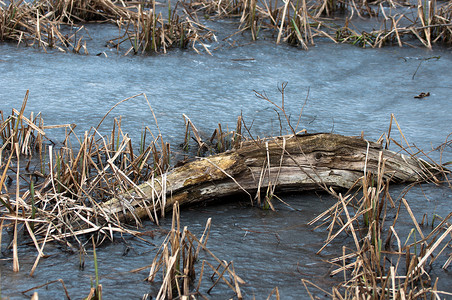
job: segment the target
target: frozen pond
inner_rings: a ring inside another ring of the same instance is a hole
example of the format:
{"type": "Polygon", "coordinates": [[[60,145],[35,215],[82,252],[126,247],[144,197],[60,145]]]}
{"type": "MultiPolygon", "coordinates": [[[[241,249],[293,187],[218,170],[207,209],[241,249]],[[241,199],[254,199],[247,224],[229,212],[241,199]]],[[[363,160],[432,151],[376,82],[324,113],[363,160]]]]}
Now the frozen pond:
{"type": "MultiPolygon", "coordinates": [[[[165,55],[137,56],[124,56],[93,42],[90,56],[59,53],[47,54],[37,49],[20,47],[10,44],[0,44],[0,110],[7,114],[14,108],[19,109],[26,91],[30,90],[27,111],[41,112],[48,125],[75,123],[79,132],[83,132],[98,124],[107,111],[119,101],[141,93],[146,94],[157,117],[163,136],[174,145],[182,142],[184,131],[183,113],[189,116],[198,128],[210,135],[219,122],[234,128],[238,116],[242,113],[247,123],[253,122],[253,132],[261,136],[278,135],[280,131],[274,107],[269,103],[257,98],[252,90],[264,92],[278,104],[281,98],[277,87],[288,81],[285,97],[286,109],[295,123],[306,99],[299,130],[305,128],[309,132],[333,132],[346,135],[360,135],[362,131],[367,139],[375,140],[388,129],[391,113],[395,116],[409,142],[427,151],[442,144],[452,129],[452,53],[446,49],[429,50],[408,48],[362,49],[354,46],[320,43],[306,51],[265,40],[235,48],[223,47],[209,55],[199,55],[191,51],[174,50],[165,55]],[[422,99],[413,98],[423,92],[431,95],[422,99]],[[108,55],[92,55],[104,52],[108,55]]],[[[264,211],[241,202],[194,208],[182,212],[182,224],[198,235],[202,232],[207,218],[213,217],[212,231],[208,246],[220,259],[233,260],[236,271],[247,283],[243,288],[246,298],[265,299],[277,285],[283,299],[297,299],[308,297],[300,279],[307,278],[326,288],[338,279],[328,277],[329,266],[321,261],[338,252],[331,246],[319,256],[315,254],[327,236],[323,229],[314,231],[306,223],[333,204],[332,197],[308,193],[283,197],[294,209],[278,203],[276,212],[264,211]]],[[[30,278],[28,274],[37,254],[32,246],[22,245],[19,252],[21,271],[14,275],[10,260],[0,260],[1,296],[13,299],[28,299],[19,292],[52,280],[63,279],[73,298],[86,297],[94,274],[91,256],[86,257],[86,268],[82,272],[78,267],[78,254],[65,253],[55,244],[47,247],[48,259],[42,259],[34,277],[30,278]]],[[[155,293],[156,287],[143,281],[147,274],[127,271],[152,263],[155,246],[126,238],[98,249],[99,266],[105,299],[121,298],[140,299],[145,293],[155,293]]],[[[113,110],[103,128],[106,132],[110,130],[113,117],[122,116],[123,129],[137,142],[143,125],[155,128],[152,113],[142,95],[121,104],[113,110]]],[[[452,211],[452,190],[426,186],[421,190],[414,190],[409,194],[412,207],[422,209],[422,213],[446,215],[452,211]]],[[[42,299],[62,299],[65,294],[58,283],[38,290],[42,299]]],[[[89,26],[90,35],[104,37],[115,28],[89,26]]],[[[439,284],[451,293],[449,273],[440,269],[437,275],[445,279],[439,284]]],[[[225,299],[233,296],[230,291],[219,288],[213,298],[225,299]]],[[[452,161],[452,152],[450,147],[443,153],[443,161],[452,161]]],[[[57,140],[63,136],[60,130],[49,131],[51,138],[57,140]]],[[[157,233],[154,242],[156,246],[164,235],[157,233]]],[[[169,218],[163,221],[163,229],[171,225],[169,218]]],[[[147,222],[146,229],[153,230],[156,226],[147,222]]],[[[438,160],[440,154],[436,152],[431,155],[438,160]]],[[[11,257],[6,251],[2,258],[11,257]]]]}

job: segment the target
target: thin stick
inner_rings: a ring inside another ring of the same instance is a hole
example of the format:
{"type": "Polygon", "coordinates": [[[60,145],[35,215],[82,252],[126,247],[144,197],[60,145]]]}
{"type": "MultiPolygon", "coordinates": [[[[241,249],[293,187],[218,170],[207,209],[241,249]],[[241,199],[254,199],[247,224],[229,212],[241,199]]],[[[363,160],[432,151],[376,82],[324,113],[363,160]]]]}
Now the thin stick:
{"type": "Polygon", "coordinates": [[[282,32],[285,21],[285,19],[287,11],[288,6],[290,2],[289,0],[283,0],[284,4],[285,4],[284,6],[283,13],[281,21],[281,25],[280,26],[278,35],[277,39],[276,44],[279,44],[281,39],[282,32]]]}

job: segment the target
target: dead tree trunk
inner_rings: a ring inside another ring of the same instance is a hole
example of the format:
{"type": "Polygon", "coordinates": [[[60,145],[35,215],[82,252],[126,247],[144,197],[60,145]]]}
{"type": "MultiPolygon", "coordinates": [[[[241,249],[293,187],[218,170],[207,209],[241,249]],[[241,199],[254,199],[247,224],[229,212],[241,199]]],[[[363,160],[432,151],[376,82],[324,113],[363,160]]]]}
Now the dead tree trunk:
{"type": "Polygon", "coordinates": [[[155,218],[171,208],[177,200],[181,205],[191,204],[237,194],[249,195],[252,199],[259,198],[262,193],[272,193],[275,189],[281,192],[315,190],[327,190],[331,188],[347,189],[360,184],[360,178],[366,173],[377,174],[379,165],[384,162],[385,177],[395,182],[406,182],[421,181],[426,179],[432,167],[424,161],[383,149],[382,145],[359,138],[324,133],[295,136],[286,136],[263,140],[247,142],[239,149],[200,159],[175,168],[170,172],[141,184],[128,193],[123,194],[102,204],[102,209],[109,215],[113,215],[121,220],[146,217],[155,218]]]}

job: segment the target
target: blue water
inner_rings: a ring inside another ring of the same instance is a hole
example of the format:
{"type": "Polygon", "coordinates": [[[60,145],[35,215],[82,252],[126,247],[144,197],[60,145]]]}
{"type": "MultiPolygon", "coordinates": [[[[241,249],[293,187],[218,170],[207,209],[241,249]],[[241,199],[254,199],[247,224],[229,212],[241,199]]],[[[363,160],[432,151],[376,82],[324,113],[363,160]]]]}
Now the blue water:
{"type": "MultiPolygon", "coordinates": [[[[442,144],[451,132],[452,116],[452,53],[446,49],[429,50],[406,48],[363,49],[352,46],[320,42],[308,51],[263,40],[239,47],[222,46],[210,55],[199,55],[191,51],[174,50],[164,55],[123,56],[100,42],[114,37],[114,27],[89,25],[88,30],[95,39],[88,44],[90,52],[89,56],[54,52],[46,54],[39,49],[20,47],[10,44],[0,44],[0,109],[8,114],[12,108],[20,109],[26,90],[30,92],[26,112],[41,112],[47,125],[77,123],[76,132],[82,133],[97,125],[110,108],[123,99],[140,94],[146,94],[165,139],[175,145],[183,141],[184,125],[182,114],[186,114],[205,135],[209,137],[219,122],[233,129],[238,116],[242,114],[256,136],[279,135],[280,127],[274,105],[255,96],[254,90],[265,93],[276,104],[282,104],[278,88],[284,82],[288,82],[285,94],[286,111],[295,126],[305,101],[299,129],[306,129],[310,132],[333,132],[348,135],[360,135],[363,131],[366,138],[375,140],[388,129],[391,113],[395,116],[407,140],[427,151],[442,144]],[[414,99],[422,91],[431,95],[423,99],[414,99]],[[424,60],[435,55],[441,58],[424,60]]],[[[335,254],[337,245],[329,247],[322,256],[315,255],[327,235],[322,229],[314,231],[306,223],[331,205],[333,200],[327,196],[309,195],[288,195],[285,199],[298,211],[277,203],[277,212],[266,211],[234,203],[191,209],[182,213],[182,223],[195,233],[201,233],[208,216],[213,218],[212,234],[208,246],[220,259],[233,260],[237,272],[248,283],[242,288],[246,298],[265,299],[277,285],[284,300],[307,297],[301,278],[312,280],[326,288],[338,279],[328,277],[329,266],[321,260],[335,254]]],[[[8,260],[0,261],[1,295],[16,299],[28,299],[19,292],[59,278],[63,279],[73,298],[87,297],[93,276],[92,253],[87,254],[85,271],[78,270],[78,254],[63,253],[58,245],[48,245],[45,252],[52,257],[42,260],[34,278],[27,276],[36,256],[35,248],[23,245],[20,249],[21,273],[11,273],[12,263],[8,260]]],[[[139,299],[143,294],[156,291],[156,287],[143,281],[147,272],[129,273],[132,269],[151,263],[156,247],[133,239],[126,238],[97,249],[105,299],[122,298],[139,299]],[[122,256],[127,246],[132,250],[122,256]]],[[[113,110],[101,128],[104,133],[109,131],[114,117],[122,116],[123,130],[136,140],[145,125],[158,132],[152,113],[143,95],[122,103],[113,110]]],[[[430,214],[439,213],[445,217],[451,210],[451,190],[426,187],[413,193],[410,199],[412,205],[430,214]]],[[[62,299],[65,295],[59,283],[37,290],[43,299],[62,299]]],[[[225,286],[214,289],[214,298],[226,298],[234,296],[225,286]]],[[[61,128],[46,132],[51,139],[60,140],[65,133],[61,128]]],[[[450,146],[443,152],[443,161],[452,160],[452,151],[450,146]]],[[[394,123],[391,136],[402,141],[394,123]]],[[[163,236],[158,234],[153,242],[157,247],[163,236]]],[[[438,275],[448,280],[451,276],[440,270],[438,275]]],[[[146,222],[146,229],[153,230],[155,226],[146,222]]],[[[170,220],[164,219],[163,227],[168,228],[170,220]]],[[[12,256],[6,251],[2,260],[12,256]]],[[[211,49],[218,47],[218,43],[212,42],[211,49]]],[[[438,160],[439,152],[430,155],[438,160]]],[[[7,246],[4,236],[2,251],[7,246]]],[[[282,133],[288,132],[284,123],[282,133]]]]}
{"type": "MultiPolygon", "coordinates": [[[[278,104],[282,100],[277,87],[288,81],[285,98],[286,109],[294,125],[306,99],[299,129],[305,128],[310,132],[325,131],[357,136],[362,130],[367,137],[375,139],[388,129],[391,113],[395,116],[404,134],[410,142],[425,148],[441,144],[450,132],[451,110],[450,91],[452,87],[452,54],[447,50],[403,49],[391,47],[382,49],[362,49],[348,45],[320,44],[308,51],[282,45],[277,46],[268,40],[257,43],[232,49],[222,48],[213,52],[213,56],[196,54],[192,51],[175,50],[166,55],[136,56],[120,56],[112,49],[100,48],[92,53],[106,51],[110,56],[85,56],[60,53],[46,54],[36,49],[18,47],[4,44],[0,45],[0,64],[2,71],[0,77],[0,109],[8,112],[12,108],[20,108],[26,90],[31,90],[26,110],[42,113],[48,125],[76,123],[80,132],[98,124],[107,111],[119,101],[141,93],[146,94],[157,117],[162,134],[170,141],[177,141],[183,129],[183,113],[190,117],[197,127],[211,135],[218,122],[235,127],[236,117],[242,113],[249,124],[254,121],[253,129],[261,135],[271,135],[280,133],[274,105],[256,97],[253,91],[265,91],[270,99],[278,104]],[[430,98],[414,99],[421,92],[430,92],[430,98]],[[433,56],[440,56],[440,59],[423,60],[433,56]],[[235,61],[235,59],[254,58],[247,61],[235,61]]],[[[125,129],[134,137],[139,136],[139,128],[156,124],[144,97],[140,96],[125,102],[113,110],[110,117],[122,116],[125,129]]],[[[106,122],[105,131],[111,127],[106,122]]]]}

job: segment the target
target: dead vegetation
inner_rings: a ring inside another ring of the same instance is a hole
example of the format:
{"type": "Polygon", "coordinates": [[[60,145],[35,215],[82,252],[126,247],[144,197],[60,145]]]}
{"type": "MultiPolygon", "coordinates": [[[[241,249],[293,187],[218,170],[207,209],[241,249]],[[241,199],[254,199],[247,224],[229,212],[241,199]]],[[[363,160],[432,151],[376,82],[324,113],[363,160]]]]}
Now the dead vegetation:
{"type": "Polygon", "coordinates": [[[221,18],[237,18],[238,31],[223,40],[240,33],[249,32],[253,41],[265,35],[273,37],[277,44],[283,42],[306,49],[314,45],[316,40],[330,39],[335,43],[350,43],[365,47],[381,47],[387,45],[414,46],[416,41],[430,49],[436,44],[450,46],[452,27],[452,4],[446,3],[420,0],[416,3],[400,3],[391,0],[371,2],[358,0],[292,0],[282,1],[250,0],[221,0],[179,1],[172,6],[171,0],[167,2],[167,10],[156,7],[156,2],[130,2],[106,0],[79,0],[75,1],[59,0],[42,0],[33,2],[13,1],[7,4],[0,2],[0,41],[10,41],[30,46],[89,54],[87,43],[91,38],[83,25],[87,22],[105,22],[116,24],[120,30],[118,36],[108,41],[109,47],[114,47],[126,54],[165,52],[171,48],[191,48],[198,52],[212,53],[205,45],[206,41],[216,40],[215,33],[203,24],[202,15],[209,20],[221,18]],[[380,24],[380,28],[369,31],[354,27],[353,18],[367,19],[371,22],[380,24]]]}
{"type": "MultiPolygon", "coordinates": [[[[414,185],[407,186],[395,201],[389,190],[389,180],[384,179],[386,158],[381,156],[379,160],[378,175],[374,175],[364,172],[362,179],[362,187],[357,190],[350,191],[343,195],[330,191],[339,200],[332,207],[311,221],[311,225],[318,223],[317,227],[327,227],[328,236],[324,245],[317,253],[320,253],[339,236],[348,235],[351,240],[350,246],[343,246],[337,257],[329,261],[333,267],[330,276],[343,276],[343,283],[332,288],[331,292],[325,291],[332,299],[362,299],[370,297],[374,299],[424,299],[428,298],[443,299],[452,295],[449,291],[437,290],[438,278],[431,277],[432,265],[435,261],[443,261],[442,269],[447,269],[452,261],[452,255],[445,250],[452,248],[452,233],[451,212],[444,216],[433,215],[430,224],[426,214],[421,220],[417,220],[409,204],[408,192],[414,185]],[[412,222],[412,229],[408,232],[397,232],[397,224],[403,214],[408,215],[412,222]],[[395,218],[388,217],[395,213],[395,218]]],[[[318,288],[314,283],[304,278],[303,283],[307,290],[318,288]]],[[[448,171],[444,170],[443,178],[449,186],[448,171]]],[[[404,148],[409,154],[419,149],[404,148]]]]}
{"type": "Polygon", "coordinates": [[[79,0],[75,1],[57,0],[41,0],[29,3],[25,1],[12,2],[7,5],[0,3],[0,41],[10,41],[29,46],[36,46],[41,47],[45,50],[49,49],[57,49],[64,52],[69,51],[80,53],[89,54],[86,44],[90,37],[83,24],[87,22],[106,22],[118,25],[120,33],[118,37],[109,41],[112,47],[119,47],[123,42],[128,41],[126,54],[143,52],[166,52],[168,48],[174,47],[185,48],[191,45],[195,49],[196,43],[202,44],[201,40],[210,38],[212,33],[205,30],[204,26],[191,19],[189,15],[179,15],[175,9],[168,17],[156,12],[155,1],[151,3],[151,8],[140,4],[132,4],[128,5],[124,2],[114,2],[110,0],[99,0],[91,1],[79,0]]]}
{"type": "MultiPolygon", "coordinates": [[[[22,224],[33,241],[38,253],[41,253],[46,243],[53,240],[59,241],[76,251],[82,249],[86,241],[77,237],[92,234],[99,236],[98,243],[106,239],[113,239],[114,232],[136,233],[125,228],[121,223],[97,209],[101,201],[120,193],[126,192],[137,183],[155,175],[164,173],[169,168],[170,145],[162,140],[161,135],[153,136],[148,127],[144,129],[139,150],[135,152],[130,138],[121,130],[121,119],[115,119],[110,136],[102,136],[98,131],[103,119],[99,125],[80,137],[74,134],[75,125],[45,126],[40,116],[34,117],[32,113],[29,119],[23,114],[27,100],[26,96],[20,112],[15,110],[9,117],[2,116],[0,134],[3,142],[0,155],[2,166],[1,183],[2,191],[0,197],[2,205],[1,230],[12,230],[17,235],[18,223],[22,224]],[[66,139],[57,147],[46,140],[45,129],[59,127],[66,129],[66,139]]],[[[31,271],[33,273],[42,254],[38,254],[35,265],[31,271]]],[[[14,256],[18,268],[17,252],[14,256]]]]}
{"type": "Polygon", "coordinates": [[[227,262],[216,257],[206,246],[210,231],[211,219],[208,219],[206,225],[203,235],[199,239],[185,227],[181,230],[180,219],[179,206],[176,202],[173,207],[172,226],[170,231],[159,248],[151,264],[147,266],[131,271],[138,272],[144,270],[149,269],[149,274],[146,280],[151,283],[157,281],[159,272],[162,272],[160,290],[154,299],[171,299],[189,297],[200,297],[207,299],[202,293],[200,289],[201,284],[210,267],[212,274],[209,278],[213,283],[207,291],[208,294],[217,285],[223,283],[231,289],[238,299],[242,299],[240,285],[246,283],[235,273],[233,261],[227,262]],[[204,257],[199,268],[200,261],[200,257],[202,253],[204,257]]]}
{"type": "MultiPolygon", "coordinates": [[[[107,214],[100,207],[104,200],[129,194],[132,189],[136,191],[138,183],[165,174],[170,169],[171,148],[160,133],[154,135],[148,127],[144,129],[139,146],[134,147],[130,138],[121,129],[121,119],[115,119],[109,135],[101,135],[99,131],[110,110],[96,127],[80,136],[75,135],[75,125],[46,126],[40,114],[25,116],[24,112],[28,99],[28,92],[20,111],[14,110],[7,116],[1,113],[0,132],[2,143],[0,154],[2,170],[0,181],[1,190],[0,245],[3,233],[13,237],[11,243],[14,271],[20,271],[18,247],[22,239],[31,240],[36,248],[36,260],[29,274],[33,275],[43,255],[46,244],[52,241],[58,241],[74,251],[84,251],[88,242],[92,240],[94,248],[106,240],[113,240],[117,233],[139,236],[139,232],[124,223],[114,215],[107,214]],[[66,131],[66,138],[58,147],[46,137],[46,130],[57,127],[66,131]]],[[[451,212],[446,216],[435,215],[431,228],[425,227],[427,220],[417,221],[404,194],[395,202],[389,192],[389,177],[385,168],[386,158],[380,155],[377,171],[373,176],[365,167],[362,178],[356,184],[362,188],[351,190],[343,196],[332,189],[324,189],[339,199],[336,204],[311,222],[328,227],[328,236],[324,248],[342,234],[348,233],[355,248],[344,246],[338,258],[329,261],[336,267],[331,276],[344,276],[344,282],[327,293],[333,298],[348,299],[374,297],[381,299],[416,299],[450,294],[437,290],[435,279],[429,276],[430,265],[439,259],[444,260],[443,268],[449,268],[452,258],[446,251],[451,247],[451,212]],[[405,210],[413,221],[413,229],[410,233],[396,231],[396,222],[405,210]],[[387,221],[387,214],[390,210],[398,212],[393,220],[387,221]]],[[[212,289],[221,281],[241,299],[240,285],[244,282],[235,272],[233,264],[218,259],[206,246],[210,223],[206,225],[205,233],[199,240],[186,228],[181,230],[179,219],[179,208],[176,203],[173,210],[173,224],[170,232],[156,254],[152,264],[139,270],[150,269],[147,281],[162,283],[157,299],[165,299],[204,296],[199,288],[207,268],[212,270],[212,289]],[[201,249],[205,258],[199,263],[201,249]],[[157,280],[159,271],[162,275],[161,280],[157,280]]],[[[185,141],[181,148],[200,154],[226,150],[231,147],[240,148],[243,140],[242,125],[247,132],[249,129],[240,117],[235,131],[224,130],[220,124],[210,139],[203,139],[189,118],[184,116],[186,123],[185,141]]],[[[382,136],[379,142],[398,145],[401,151],[411,156],[422,154],[428,159],[428,154],[410,146],[403,136],[401,142],[391,138],[391,128],[387,134],[382,136]]],[[[165,206],[166,192],[160,192],[140,204],[142,208],[165,206]]],[[[262,202],[260,197],[254,200],[264,208],[272,210],[276,197],[274,186],[269,187],[262,202]]],[[[440,168],[441,174],[427,174],[425,178],[434,184],[451,186],[446,169],[440,168]]],[[[165,214],[165,210],[147,210],[147,216],[158,224],[159,217],[165,214]]],[[[97,282],[96,287],[91,290],[89,298],[95,299],[103,289],[97,282]]],[[[132,211],[129,201],[122,201],[124,212],[132,211]]],[[[135,216],[133,225],[140,226],[141,220],[135,216]]],[[[287,117],[287,122],[292,132],[296,132],[298,126],[292,127],[287,117]]],[[[277,106],[285,116],[284,102],[277,106]]],[[[305,279],[304,283],[307,287],[311,283],[305,279]]],[[[119,105],[133,97],[118,102],[119,105]]],[[[391,123],[398,125],[394,117],[391,123]]],[[[263,177],[267,173],[263,165],[263,177]]]]}
{"type": "Polygon", "coordinates": [[[260,32],[269,32],[276,40],[277,45],[282,41],[307,49],[315,44],[315,40],[328,39],[336,43],[350,43],[365,47],[381,47],[385,45],[412,45],[413,37],[426,47],[431,49],[434,44],[450,45],[450,35],[452,28],[450,3],[443,4],[432,1],[425,2],[420,0],[416,3],[399,3],[395,1],[377,1],[373,2],[349,0],[342,1],[324,0],[310,1],[306,0],[294,1],[258,1],[251,0],[240,3],[233,1],[207,1],[191,2],[194,8],[200,9],[216,18],[235,17],[240,16],[240,32],[249,30],[253,40],[258,39],[260,32]],[[377,19],[381,20],[380,29],[376,29],[369,32],[355,28],[352,24],[352,19],[356,17],[378,23],[377,19]],[[401,12],[400,7],[411,7],[408,12],[401,12]]]}
{"type": "MultiPolygon", "coordinates": [[[[75,124],[45,126],[41,115],[35,116],[32,112],[28,118],[24,113],[28,98],[28,91],[20,111],[14,110],[8,117],[1,113],[0,132],[2,143],[0,154],[2,170],[0,186],[1,186],[0,245],[4,234],[15,236],[10,245],[13,250],[13,268],[17,273],[20,269],[20,261],[17,249],[21,241],[19,232],[23,231],[36,247],[36,259],[29,276],[34,274],[48,242],[57,241],[83,256],[86,244],[92,240],[94,254],[97,245],[102,244],[104,240],[112,240],[117,233],[139,236],[140,232],[131,229],[113,216],[104,214],[99,207],[101,202],[117,195],[127,193],[139,183],[165,173],[170,166],[171,146],[164,141],[161,134],[155,135],[146,127],[143,132],[138,151],[133,148],[131,140],[121,129],[121,119],[115,119],[109,136],[101,136],[99,129],[111,110],[107,113],[97,126],[80,137],[75,134],[75,124]],[[66,137],[59,147],[48,139],[45,130],[58,127],[66,131],[66,137]]],[[[201,281],[211,268],[213,283],[209,291],[222,282],[241,298],[240,285],[245,282],[235,274],[233,262],[225,263],[208,250],[206,246],[210,228],[210,220],[206,226],[205,234],[198,240],[187,228],[181,229],[179,219],[179,207],[175,204],[173,211],[173,226],[151,265],[142,269],[151,268],[147,281],[152,282],[158,277],[159,270],[163,270],[163,280],[157,299],[170,299],[179,296],[200,295],[201,281]],[[209,255],[202,260],[200,275],[195,269],[200,250],[209,255]],[[195,277],[198,281],[195,286],[195,277]]],[[[96,266],[96,284],[86,299],[101,299],[102,287],[98,282],[98,275],[96,266]]],[[[220,124],[211,139],[211,144],[226,142],[220,124]]],[[[60,282],[68,299],[69,295],[63,280],[59,279],[28,289],[25,293],[60,282]]],[[[150,213],[149,217],[158,223],[159,216],[150,213]]],[[[115,106],[132,98],[146,95],[137,95],[121,101],[115,106]]],[[[141,219],[135,218],[136,225],[141,225],[141,219]]],[[[192,130],[197,133],[196,127],[191,123],[192,130]]],[[[191,139],[187,136],[187,148],[191,139]]]]}
{"type": "MultiPolygon", "coordinates": [[[[139,145],[133,144],[130,137],[122,131],[121,118],[116,118],[108,135],[101,134],[100,129],[104,121],[114,107],[133,98],[143,97],[147,100],[146,95],[140,94],[120,101],[108,112],[95,128],[77,136],[75,124],[45,125],[42,116],[31,113],[26,117],[24,113],[28,99],[28,91],[20,111],[13,109],[10,115],[5,115],[2,110],[0,117],[0,137],[2,141],[0,151],[1,171],[0,184],[1,188],[0,199],[0,228],[1,232],[13,232],[15,237],[18,230],[25,230],[34,243],[38,254],[35,265],[30,273],[33,274],[46,244],[51,241],[57,241],[76,251],[82,250],[93,234],[96,238],[96,244],[100,244],[105,240],[112,240],[117,232],[135,235],[137,232],[121,222],[117,216],[107,214],[100,206],[103,201],[128,194],[137,188],[138,184],[165,174],[171,166],[171,161],[174,154],[169,143],[163,139],[156,119],[158,133],[154,134],[149,127],[143,128],[139,145]],[[48,138],[46,134],[47,129],[56,129],[65,130],[65,139],[57,144],[48,138]]],[[[208,142],[204,142],[197,130],[186,116],[187,126],[185,142],[181,150],[187,158],[189,152],[211,154],[240,144],[241,133],[223,132],[221,123],[208,142]]],[[[140,204],[143,208],[165,202],[164,192],[151,199],[146,199],[140,204]]],[[[149,211],[148,218],[158,223],[159,216],[165,213],[164,208],[160,213],[149,211]]],[[[141,225],[141,218],[135,217],[134,222],[136,227],[141,225]]],[[[133,207],[124,202],[123,210],[126,212],[133,207]]],[[[17,253],[14,251],[15,261],[19,270],[17,253]]],[[[14,240],[11,245],[17,246],[18,241],[14,240]]],[[[239,117],[238,125],[240,130],[241,121],[239,117]]],[[[149,108],[153,114],[152,108],[148,102],[149,108]]]]}

